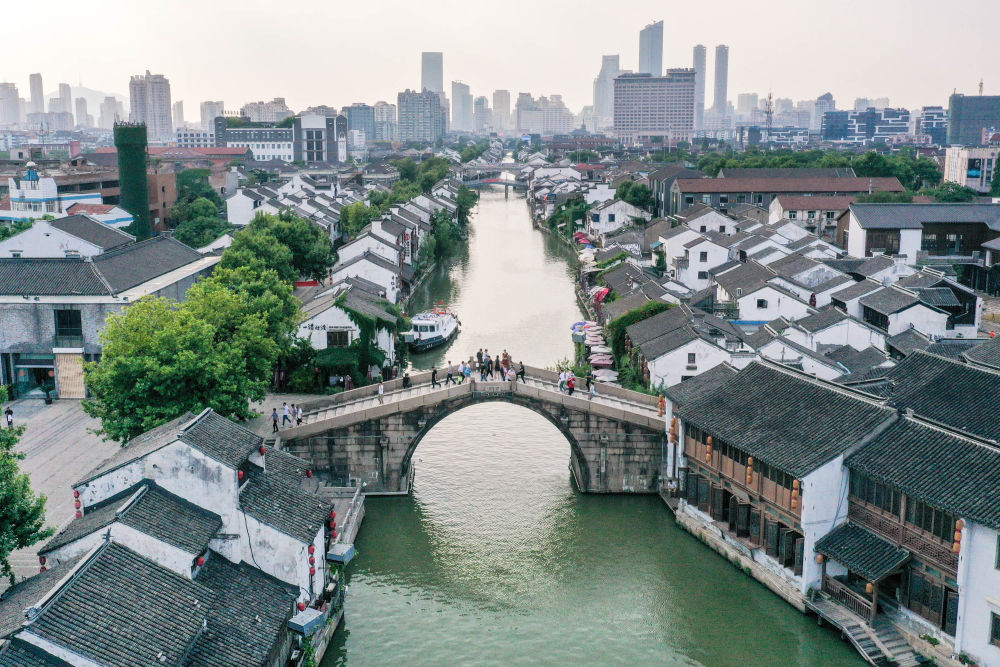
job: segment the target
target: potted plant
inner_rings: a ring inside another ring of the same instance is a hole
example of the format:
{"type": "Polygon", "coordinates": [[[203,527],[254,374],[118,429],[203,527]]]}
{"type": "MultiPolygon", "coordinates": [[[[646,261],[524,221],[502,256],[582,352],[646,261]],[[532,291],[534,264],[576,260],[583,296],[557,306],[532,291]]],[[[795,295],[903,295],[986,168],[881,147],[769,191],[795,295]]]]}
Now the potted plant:
{"type": "Polygon", "coordinates": [[[53,400],[51,393],[55,391],[55,386],[51,384],[46,384],[41,387],[41,389],[44,393],[45,397],[44,400],[46,405],[52,404],[53,400]]]}

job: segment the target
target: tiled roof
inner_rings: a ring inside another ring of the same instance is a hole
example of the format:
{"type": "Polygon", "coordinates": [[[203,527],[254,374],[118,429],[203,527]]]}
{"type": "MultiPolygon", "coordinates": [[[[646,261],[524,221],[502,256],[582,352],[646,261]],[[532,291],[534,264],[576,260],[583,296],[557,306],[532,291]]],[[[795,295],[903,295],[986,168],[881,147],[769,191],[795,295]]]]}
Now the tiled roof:
{"type": "Polygon", "coordinates": [[[271,527],[304,543],[311,543],[326,520],[334,504],[301,489],[301,482],[308,467],[305,461],[289,454],[269,448],[266,455],[264,470],[254,470],[250,472],[249,481],[240,491],[240,507],[246,514],[271,527]]]}
{"type": "Polygon", "coordinates": [[[796,321],[795,325],[810,333],[814,333],[825,329],[849,318],[846,314],[835,308],[831,307],[827,307],[796,321]]]}
{"type": "Polygon", "coordinates": [[[0,667],[71,667],[71,664],[55,657],[30,643],[19,639],[15,638],[4,648],[0,649],[0,667]]]}
{"type": "Polygon", "coordinates": [[[915,350],[925,350],[931,343],[929,338],[914,328],[910,328],[886,339],[887,345],[892,347],[905,355],[909,354],[915,350]]]}
{"type": "Polygon", "coordinates": [[[677,384],[667,388],[663,391],[664,395],[677,405],[684,405],[713,391],[723,384],[736,376],[738,371],[727,363],[723,363],[693,377],[687,379],[677,384]]]}
{"type": "Polygon", "coordinates": [[[158,236],[129,246],[94,256],[93,261],[95,268],[115,293],[124,291],[201,259],[203,256],[194,249],[174,239],[162,236],[158,236]]]}
{"type": "Polygon", "coordinates": [[[845,464],[853,471],[859,471],[878,481],[897,488],[931,505],[996,529],[1000,528],[1000,449],[995,445],[963,437],[913,419],[903,418],[847,458],[845,464]]]}
{"type": "Polygon", "coordinates": [[[855,444],[892,415],[893,411],[822,382],[755,361],[719,388],[681,407],[680,414],[686,419],[715,437],[735,445],[761,461],[777,467],[797,477],[802,477],[855,444]]]}
{"type": "Polygon", "coordinates": [[[82,213],[98,215],[109,214],[115,207],[114,205],[106,204],[99,204],[79,203],[79,202],[70,206],[67,211],[70,215],[74,215],[82,213]]]}
{"type": "Polygon", "coordinates": [[[177,665],[197,639],[216,596],[211,590],[155,563],[118,544],[109,543],[80,567],[76,574],[30,625],[30,631],[58,645],[66,647],[94,661],[118,667],[147,667],[160,664],[177,665]]]}
{"type": "Polygon", "coordinates": [[[871,346],[859,351],[848,345],[845,345],[825,353],[828,358],[847,367],[852,374],[866,371],[887,361],[886,355],[877,349],[871,346]]]}
{"type": "Polygon", "coordinates": [[[841,177],[799,178],[783,176],[767,177],[696,179],[677,179],[676,183],[682,193],[733,193],[737,192],[792,193],[820,192],[831,193],[867,193],[870,189],[874,191],[903,192],[904,188],[895,177],[881,178],[841,177]]]}
{"type": "Polygon", "coordinates": [[[733,269],[714,276],[715,282],[719,285],[734,299],[744,295],[749,294],[766,284],[768,280],[775,275],[773,271],[767,267],[756,262],[748,262],[733,269]]]}
{"type": "Polygon", "coordinates": [[[651,361],[702,337],[693,327],[684,325],[670,330],[660,335],[639,344],[639,348],[646,360],[651,361]]]}
{"type": "Polygon", "coordinates": [[[197,576],[196,582],[216,592],[216,602],[209,612],[207,629],[198,640],[184,667],[237,667],[266,665],[275,642],[282,636],[285,624],[292,614],[292,607],[297,595],[297,588],[282,583],[245,563],[235,564],[218,554],[212,554],[197,576]]]}
{"type": "Polygon", "coordinates": [[[633,345],[638,345],[692,322],[692,312],[690,308],[684,305],[680,305],[634,323],[626,328],[626,333],[633,345]]]}
{"type": "Polygon", "coordinates": [[[924,223],[982,223],[995,230],[1000,230],[1000,204],[962,203],[918,203],[898,204],[854,203],[850,208],[862,229],[921,229],[924,223]]]}
{"type": "Polygon", "coordinates": [[[936,285],[944,280],[944,276],[938,274],[934,272],[925,271],[921,271],[904,277],[898,280],[897,284],[904,287],[913,289],[923,287],[931,287],[936,285]]]}
{"type": "Polygon", "coordinates": [[[956,360],[960,360],[964,359],[964,353],[980,345],[982,341],[978,339],[946,339],[938,340],[932,343],[923,350],[927,353],[956,360]]]}
{"type": "Polygon", "coordinates": [[[109,289],[93,269],[93,264],[80,258],[0,258],[0,294],[12,295],[109,295],[109,289]]]}
{"type": "Polygon", "coordinates": [[[72,215],[56,219],[49,222],[50,226],[93,244],[106,251],[134,242],[135,237],[125,232],[100,222],[96,221],[85,215],[72,215]]]}
{"type": "Polygon", "coordinates": [[[116,521],[128,526],[159,540],[192,554],[202,553],[223,524],[220,517],[164,490],[152,483],[142,483],[100,504],[88,508],[83,517],[74,520],[38,552],[46,553],[86,536],[116,521]]]}
{"type": "Polygon", "coordinates": [[[124,443],[121,448],[73,484],[74,488],[104,474],[141,458],[177,440],[177,433],[180,426],[194,418],[191,412],[181,416],[154,428],[124,443]]]}
{"type": "Polygon", "coordinates": [[[720,178],[773,178],[777,177],[790,178],[819,178],[856,177],[853,169],[849,167],[769,167],[742,167],[738,168],[723,168],[720,172],[720,178]]]}
{"type": "Polygon", "coordinates": [[[970,363],[989,367],[1000,370],[1000,338],[994,338],[962,353],[963,357],[970,363]]]}
{"type": "Polygon", "coordinates": [[[881,314],[890,315],[910,307],[920,302],[920,298],[910,293],[889,286],[881,290],[862,297],[859,302],[862,306],[867,307],[881,314]]]}
{"type": "Polygon", "coordinates": [[[848,195],[818,196],[808,196],[782,195],[777,198],[779,203],[784,210],[845,210],[856,200],[855,196],[848,195]]]}
{"type": "Polygon", "coordinates": [[[814,548],[816,552],[833,559],[870,581],[877,582],[900,567],[911,556],[907,550],[898,548],[893,544],[859,525],[848,522],[836,528],[818,540],[814,548]]]}
{"type": "Polygon", "coordinates": [[[1000,394],[1000,373],[979,368],[915,350],[888,373],[892,387],[889,405],[903,409],[911,409],[918,415],[983,438],[1000,440],[1000,421],[997,417],[997,398],[1000,394]]]}
{"type": "Polygon", "coordinates": [[[0,596],[0,640],[18,631],[26,620],[24,613],[29,607],[35,607],[49,592],[76,564],[82,556],[69,560],[18,583],[4,591],[0,596]]]}
{"type": "Polygon", "coordinates": [[[920,288],[915,288],[922,302],[937,307],[960,307],[961,304],[952,290],[945,287],[924,287],[920,288]]]}
{"type": "Polygon", "coordinates": [[[209,409],[204,411],[187,425],[183,425],[178,437],[185,443],[198,449],[212,458],[233,468],[239,468],[253,451],[259,448],[263,441],[260,436],[209,409]]]}

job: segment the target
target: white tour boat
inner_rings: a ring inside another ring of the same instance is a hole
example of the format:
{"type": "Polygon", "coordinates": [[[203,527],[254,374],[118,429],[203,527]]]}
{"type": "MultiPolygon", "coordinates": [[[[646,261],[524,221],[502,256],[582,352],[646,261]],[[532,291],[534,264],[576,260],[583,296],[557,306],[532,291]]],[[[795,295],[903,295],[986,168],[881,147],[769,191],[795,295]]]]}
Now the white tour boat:
{"type": "Polygon", "coordinates": [[[454,312],[448,308],[440,305],[432,310],[420,313],[412,317],[412,326],[411,330],[402,334],[402,339],[409,344],[412,350],[416,352],[422,352],[450,341],[458,331],[460,322],[454,312]]]}

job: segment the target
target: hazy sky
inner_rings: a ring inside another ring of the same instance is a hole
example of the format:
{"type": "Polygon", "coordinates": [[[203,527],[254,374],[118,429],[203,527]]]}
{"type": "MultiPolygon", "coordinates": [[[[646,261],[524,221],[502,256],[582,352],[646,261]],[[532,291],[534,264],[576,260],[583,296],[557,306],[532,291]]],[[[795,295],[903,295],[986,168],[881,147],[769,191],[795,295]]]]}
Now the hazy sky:
{"type": "Polygon", "coordinates": [[[841,107],[851,107],[855,97],[889,97],[893,105],[911,107],[945,103],[953,88],[972,94],[982,76],[987,94],[1000,94],[1000,60],[997,56],[996,24],[1000,23],[1000,0],[967,0],[950,4],[935,0],[677,0],[499,0],[495,2],[458,0],[299,0],[278,3],[273,0],[143,2],[136,0],[5,2],[4,56],[0,61],[0,80],[15,81],[23,98],[28,96],[28,73],[42,72],[46,94],[64,82],[127,95],[129,75],[149,70],[169,77],[173,100],[184,100],[187,120],[197,120],[199,101],[222,98],[230,110],[248,101],[283,96],[294,110],[321,103],[340,107],[358,101],[395,100],[397,91],[420,86],[420,51],[443,51],[446,87],[452,79],[469,83],[475,96],[500,88],[543,94],[561,93],[574,112],[592,100],[592,83],[604,54],[620,53],[623,69],[637,68],[639,30],[648,22],[664,19],[664,67],[691,67],[692,47],[699,42],[708,46],[707,104],[711,104],[715,44],[730,45],[729,100],[741,92],[774,93],[775,97],[812,98],[830,90],[841,107]]]}

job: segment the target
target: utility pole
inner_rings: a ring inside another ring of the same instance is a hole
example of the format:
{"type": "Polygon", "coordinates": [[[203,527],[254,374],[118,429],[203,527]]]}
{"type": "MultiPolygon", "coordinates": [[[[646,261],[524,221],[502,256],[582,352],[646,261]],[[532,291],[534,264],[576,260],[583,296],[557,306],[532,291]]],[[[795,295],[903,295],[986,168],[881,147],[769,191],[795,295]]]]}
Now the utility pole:
{"type": "Polygon", "coordinates": [[[770,90],[767,99],[765,109],[766,131],[766,137],[763,141],[769,142],[772,129],[773,117],[773,100],[772,93],[770,90]]]}

